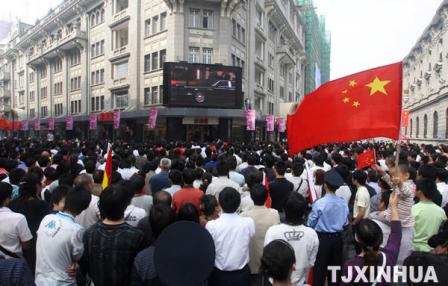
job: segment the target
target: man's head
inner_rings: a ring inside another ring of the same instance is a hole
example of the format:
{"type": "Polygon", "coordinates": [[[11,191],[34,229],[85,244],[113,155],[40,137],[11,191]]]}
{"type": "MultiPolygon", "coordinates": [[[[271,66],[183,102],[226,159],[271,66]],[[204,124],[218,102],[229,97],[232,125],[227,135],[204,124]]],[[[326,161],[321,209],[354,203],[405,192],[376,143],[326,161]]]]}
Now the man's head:
{"type": "Polygon", "coordinates": [[[72,188],[68,186],[64,185],[61,185],[57,187],[51,192],[50,199],[51,203],[54,211],[62,211],[64,210],[65,202],[65,198],[67,194],[72,188]]]}
{"type": "Polygon", "coordinates": [[[108,187],[101,193],[99,202],[98,204],[101,216],[104,219],[108,219],[112,221],[118,221],[124,217],[124,213],[127,207],[129,202],[128,197],[128,192],[124,189],[122,185],[118,184],[119,185],[112,185],[108,187]]]}
{"type": "Polygon", "coordinates": [[[152,207],[150,211],[149,219],[152,231],[155,239],[157,239],[161,232],[169,225],[174,222],[175,218],[175,214],[174,210],[170,207],[166,205],[162,204],[157,204],[152,207]]]}
{"type": "Polygon", "coordinates": [[[93,179],[90,175],[86,174],[81,174],[77,176],[74,181],[74,187],[79,187],[84,189],[91,193],[92,193],[94,187],[94,183],[93,179]]]}
{"type": "Polygon", "coordinates": [[[224,213],[235,213],[240,205],[241,199],[240,195],[236,189],[229,187],[225,187],[219,194],[219,202],[224,213]]]}
{"type": "Polygon", "coordinates": [[[132,185],[134,193],[134,195],[143,193],[144,191],[145,183],[145,179],[142,175],[138,174],[134,174],[130,179],[130,181],[132,185]]]}
{"type": "Polygon", "coordinates": [[[153,204],[154,206],[160,204],[166,205],[167,206],[171,206],[172,203],[172,199],[171,194],[165,191],[160,191],[154,194],[153,195],[153,204]]]}
{"type": "Polygon", "coordinates": [[[91,196],[90,192],[85,189],[81,187],[75,187],[75,188],[68,191],[65,198],[64,211],[64,212],[68,212],[76,216],[78,215],[89,206],[91,198],[91,196]]]}
{"type": "Polygon", "coordinates": [[[424,199],[431,200],[433,199],[437,191],[438,193],[437,187],[434,181],[430,179],[426,178],[421,179],[417,180],[416,187],[416,194],[420,199],[420,200],[424,199]]]}
{"type": "Polygon", "coordinates": [[[171,185],[182,185],[183,183],[182,172],[174,169],[169,172],[169,176],[168,176],[171,183],[171,185]]]}
{"type": "Polygon", "coordinates": [[[182,173],[183,180],[185,184],[190,185],[192,185],[196,178],[196,173],[194,169],[189,168],[185,168],[182,173]]]}
{"type": "Polygon", "coordinates": [[[266,187],[260,184],[259,184],[257,185],[256,185],[250,189],[250,196],[254,203],[254,205],[261,206],[262,206],[265,204],[267,197],[267,192],[266,187]]]}
{"type": "MultiPolygon", "coordinates": [[[[343,185],[344,185],[344,181],[342,177],[337,170],[333,169],[324,173],[323,179],[324,181],[324,187],[326,192],[329,192],[334,193],[337,189],[343,185]]],[[[340,165],[337,167],[339,167],[344,165],[340,165]]]]}
{"type": "Polygon", "coordinates": [[[228,176],[229,172],[229,166],[225,160],[221,160],[217,162],[216,169],[218,176],[228,176]]]}
{"type": "Polygon", "coordinates": [[[160,164],[159,167],[160,167],[162,171],[169,171],[171,167],[171,160],[167,158],[163,158],[160,160],[160,164]]]}
{"type": "Polygon", "coordinates": [[[293,176],[298,177],[300,177],[304,170],[304,167],[302,163],[298,162],[294,162],[292,168],[292,172],[293,176]]]}
{"type": "Polygon", "coordinates": [[[285,175],[287,167],[285,162],[283,161],[279,161],[275,163],[275,165],[274,169],[277,175],[278,176],[283,177],[285,175]]]}
{"type": "Polygon", "coordinates": [[[7,206],[9,203],[11,199],[13,189],[11,185],[7,183],[3,182],[0,182],[0,207],[7,206]]]}
{"type": "Polygon", "coordinates": [[[361,170],[357,170],[353,172],[352,179],[353,184],[357,187],[361,186],[365,186],[367,178],[367,176],[365,172],[361,170]]]}
{"type": "Polygon", "coordinates": [[[292,192],[288,197],[285,202],[283,207],[285,214],[285,221],[290,224],[295,225],[299,225],[303,223],[303,219],[306,209],[306,201],[302,195],[296,192],[292,192]]]}

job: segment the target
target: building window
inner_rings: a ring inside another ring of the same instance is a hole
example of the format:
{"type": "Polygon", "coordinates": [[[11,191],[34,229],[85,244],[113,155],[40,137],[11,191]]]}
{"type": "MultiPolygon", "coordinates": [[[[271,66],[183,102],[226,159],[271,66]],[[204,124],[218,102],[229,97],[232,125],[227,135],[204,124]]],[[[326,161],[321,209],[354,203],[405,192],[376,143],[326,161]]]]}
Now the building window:
{"type": "Polygon", "coordinates": [[[264,83],[264,72],[260,71],[261,70],[256,70],[255,73],[255,80],[258,86],[263,87],[264,83]]]}
{"type": "Polygon", "coordinates": [[[70,105],[71,109],[70,107],[71,114],[78,114],[82,112],[81,105],[81,100],[73,100],[75,101],[71,101],[71,107],[70,105]]]}
{"type": "Polygon", "coordinates": [[[47,77],[47,71],[46,66],[45,66],[41,68],[40,71],[40,77],[43,79],[47,77]]]}
{"type": "Polygon", "coordinates": [[[91,111],[96,112],[96,111],[100,111],[104,110],[104,96],[96,96],[91,98],[91,111]]]}
{"type": "Polygon", "coordinates": [[[264,15],[263,11],[257,8],[256,15],[256,25],[260,28],[262,29],[263,25],[263,21],[264,15]]]}
{"type": "Polygon", "coordinates": [[[285,97],[284,88],[283,86],[280,86],[280,93],[279,91],[280,98],[284,98],[285,97]]]}
{"type": "Polygon", "coordinates": [[[438,115],[437,111],[434,111],[433,118],[433,138],[437,139],[438,137],[438,115]]]}
{"type": "Polygon", "coordinates": [[[100,69],[102,70],[93,71],[91,74],[91,85],[103,84],[104,82],[104,69],[100,69]]]}
{"type": "Polygon", "coordinates": [[[419,132],[420,124],[419,117],[417,117],[416,120],[416,138],[419,138],[419,132]]]}
{"type": "Polygon", "coordinates": [[[73,91],[80,90],[81,88],[81,76],[76,77],[72,78],[71,79],[70,86],[70,90],[73,91]]]}
{"type": "Polygon", "coordinates": [[[55,83],[54,86],[54,94],[55,96],[59,95],[63,95],[62,94],[63,85],[62,82],[57,82],[59,83],[55,83]]]}
{"type": "Polygon", "coordinates": [[[151,19],[147,19],[145,22],[145,37],[149,37],[151,34],[151,19]]]}
{"type": "Polygon", "coordinates": [[[43,118],[48,116],[48,107],[46,106],[42,106],[41,109],[41,117],[43,118]]]}
{"type": "Polygon", "coordinates": [[[270,102],[268,102],[268,114],[272,114],[270,115],[274,114],[274,103],[270,102]]]}
{"type": "Polygon", "coordinates": [[[35,98],[35,91],[30,91],[29,94],[29,100],[30,102],[34,102],[35,98]]]}
{"type": "Polygon", "coordinates": [[[195,28],[199,28],[200,26],[200,9],[190,9],[190,27],[195,28]]]}
{"type": "Polygon", "coordinates": [[[273,68],[274,58],[274,56],[270,53],[268,53],[268,66],[271,68],[273,68]]]}
{"type": "Polygon", "coordinates": [[[241,36],[240,41],[244,43],[245,43],[246,35],[246,33],[245,28],[241,27],[241,36]]]}
{"type": "Polygon", "coordinates": [[[151,98],[152,104],[156,104],[159,103],[158,91],[158,87],[156,86],[151,88],[151,98]]]}
{"type": "Polygon", "coordinates": [[[63,104],[61,103],[57,103],[59,104],[55,104],[54,107],[55,116],[57,117],[63,115],[63,104]]]}
{"type": "Polygon", "coordinates": [[[189,50],[189,63],[197,63],[199,59],[199,48],[197,47],[190,47],[189,50]]]}
{"type": "Polygon", "coordinates": [[[118,91],[114,92],[115,104],[115,108],[124,108],[128,106],[128,90],[124,90],[122,91],[118,91]]]}
{"type": "Polygon", "coordinates": [[[158,26],[159,16],[154,16],[152,19],[152,33],[154,34],[158,32],[158,26]]]}
{"type": "Polygon", "coordinates": [[[45,99],[47,96],[47,87],[43,87],[39,90],[41,91],[40,97],[41,99],[45,99]]]}
{"type": "Polygon", "coordinates": [[[153,54],[152,52],[152,70],[155,70],[159,68],[158,59],[158,52],[154,52],[153,54]]]}
{"type": "Polygon", "coordinates": [[[166,61],[166,50],[161,50],[159,53],[159,61],[160,69],[162,69],[164,64],[166,61]]]}
{"type": "Polygon", "coordinates": [[[29,83],[33,83],[34,81],[34,72],[30,72],[29,75],[29,83]]]}
{"type": "Polygon", "coordinates": [[[167,13],[165,12],[161,14],[160,17],[160,31],[162,31],[166,30],[166,25],[167,13]]]}
{"type": "Polygon", "coordinates": [[[203,48],[203,63],[206,64],[211,64],[212,62],[213,53],[213,49],[211,48],[203,48]]]}
{"type": "Polygon", "coordinates": [[[34,108],[30,108],[29,115],[31,119],[35,117],[36,113],[35,115],[35,109],[34,108]]]}
{"type": "Polygon", "coordinates": [[[117,0],[116,3],[116,13],[117,13],[128,8],[129,3],[127,2],[130,0],[117,0]]]}
{"type": "Polygon", "coordinates": [[[410,136],[412,139],[413,131],[413,119],[410,119],[410,136]]]}
{"type": "Polygon", "coordinates": [[[152,55],[148,54],[144,56],[144,72],[149,72],[151,69],[151,56],[152,55]]]}
{"type": "Polygon", "coordinates": [[[81,56],[80,55],[80,51],[78,50],[76,50],[72,52],[70,56],[70,65],[72,66],[79,65],[80,63],[81,56]]]}
{"type": "Polygon", "coordinates": [[[237,37],[237,23],[235,19],[232,19],[232,33],[233,37],[237,37]]]}
{"type": "Polygon", "coordinates": [[[62,71],[62,60],[60,59],[58,59],[54,61],[53,64],[53,69],[54,73],[58,73],[62,71]]]}
{"type": "Polygon", "coordinates": [[[270,78],[268,78],[268,91],[272,93],[274,90],[274,80],[270,78]]]}
{"type": "Polygon", "coordinates": [[[123,62],[116,64],[115,65],[115,75],[114,79],[118,79],[125,78],[128,76],[128,62],[126,61],[127,62],[123,62]]]}
{"type": "Polygon", "coordinates": [[[427,129],[428,121],[426,113],[424,116],[423,123],[423,137],[426,138],[427,138],[427,129]]]}
{"type": "Polygon", "coordinates": [[[144,88],[144,105],[150,105],[151,103],[151,99],[150,88],[144,88]]]}
{"type": "Polygon", "coordinates": [[[203,10],[203,14],[202,23],[203,21],[202,27],[206,29],[212,29],[213,27],[213,11],[209,10],[203,10]]]}

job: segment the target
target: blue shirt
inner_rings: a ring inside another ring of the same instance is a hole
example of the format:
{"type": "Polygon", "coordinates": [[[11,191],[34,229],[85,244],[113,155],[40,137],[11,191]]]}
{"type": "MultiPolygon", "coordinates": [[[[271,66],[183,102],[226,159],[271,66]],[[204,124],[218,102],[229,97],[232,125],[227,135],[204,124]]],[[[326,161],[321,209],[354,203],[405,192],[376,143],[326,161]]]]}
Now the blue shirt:
{"type": "Polygon", "coordinates": [[[160,173],[153,176],[150,180],[151,190],[152,194],[154,194],[165,188],[171,187],[170,186],[168,175],[170,174],[166,171],[161,171],[160,173]]]}
{"type": "Polygon", "coordinates": [[[326,194],[324,197],[318,200],[314,203],[312,207],[312,211],[309,216],[308,221],[308,226],[312,227],[316,232],[322,232],[331,233],[342,232],[344,225],[348,224],[348,219],[349,211],[348,206],[345,200],[333,194],[326,194]]]}

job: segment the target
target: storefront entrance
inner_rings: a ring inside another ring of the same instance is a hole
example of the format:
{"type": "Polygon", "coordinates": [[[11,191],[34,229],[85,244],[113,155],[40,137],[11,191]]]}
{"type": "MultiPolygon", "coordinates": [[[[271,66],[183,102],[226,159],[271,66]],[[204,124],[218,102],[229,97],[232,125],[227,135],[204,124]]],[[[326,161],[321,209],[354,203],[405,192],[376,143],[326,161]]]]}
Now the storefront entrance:
{"type": "Polygon", "coordinates": [[[218,130],[218,125],[186,125],[186,140],[188,141],[203,142],[209,142],[215,140],[217,140],[218,130]]]}

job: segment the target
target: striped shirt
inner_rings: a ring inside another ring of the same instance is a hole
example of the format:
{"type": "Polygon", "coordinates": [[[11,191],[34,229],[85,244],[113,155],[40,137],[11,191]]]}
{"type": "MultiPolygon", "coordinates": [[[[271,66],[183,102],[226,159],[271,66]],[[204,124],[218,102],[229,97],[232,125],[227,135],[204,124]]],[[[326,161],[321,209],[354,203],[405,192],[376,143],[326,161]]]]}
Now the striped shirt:
{"type": "MultiPolygon", "coordinates": [[[[415,185],[412,180],[408,180],[403,183],[402,188],[396,187],[393,188],[393,192],[397,192],[398,196],[398,212],[402,226],[403,227],[414,227],[415,223],[415,219],[412,214],[411,210],[414,204],[415,190],[415,185]]],[[[378,217],[384,219],[389,222],[391,221],[391,206],[389,203],[388,209],[378,214],[378,217]]],[[[390,176],[386,174],[382,178],[385,182],[391,186],[394,185],[391,180],[390,176]]]]}

